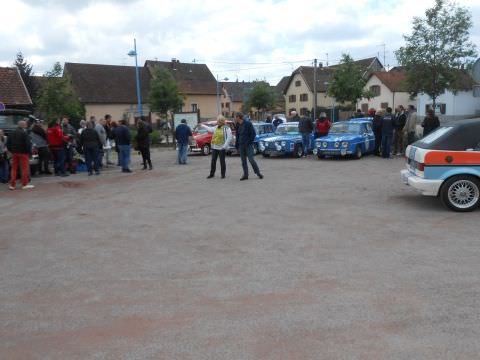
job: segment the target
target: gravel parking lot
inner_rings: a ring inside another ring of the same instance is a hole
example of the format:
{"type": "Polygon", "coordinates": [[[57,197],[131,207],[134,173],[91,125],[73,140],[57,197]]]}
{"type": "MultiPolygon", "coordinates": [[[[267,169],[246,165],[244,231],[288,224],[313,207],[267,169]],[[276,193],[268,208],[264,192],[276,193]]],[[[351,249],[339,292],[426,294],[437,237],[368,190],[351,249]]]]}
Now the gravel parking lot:
{"type": "MultiPolygon", "coordinates": [[[[0,191],[0,359],[323,359],[477,359],[480,352],[480,238],[478,234],[480,211],[460,215],[446,210],[437,199],[424,197],[400,183],[399,173],[404,159],[385,160],[369,156],[360,160],[333,160],[269,158],[256,157],[266,178],[262,181],[251,175],[249,180],[242,183],[239,157],[227,158],[227,179],[207,179],[210,157],[192,156],[188,166],[174,165],[175,153],[170,150],[156,150],[153,155],[155,168],[153,172],[137,170],[131,175],[112,170],[99,177],[88,177],[84,174],[63,178],[34,178],[34,191],[0,191]]],[[[139,158],[134,157],[134,168],[139,168],[139,158]]]]}

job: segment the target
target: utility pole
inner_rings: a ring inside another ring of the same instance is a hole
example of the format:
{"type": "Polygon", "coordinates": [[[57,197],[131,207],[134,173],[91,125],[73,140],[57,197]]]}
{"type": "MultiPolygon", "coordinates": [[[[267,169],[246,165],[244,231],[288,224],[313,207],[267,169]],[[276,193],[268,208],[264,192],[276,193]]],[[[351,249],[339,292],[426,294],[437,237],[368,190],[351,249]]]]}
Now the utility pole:
{"type": "Polygon", "coordinates": [[[329,65],[329,55],[330,54],[326,53],[326,64],[327,68],[329,65]]]}
{"type": "Polygon", "coordinates": [[[314,62],[314,74],[313,97],[313,121],[317,120],[316,119],[317,103],[317,60],[315,57],[314,62]]]}

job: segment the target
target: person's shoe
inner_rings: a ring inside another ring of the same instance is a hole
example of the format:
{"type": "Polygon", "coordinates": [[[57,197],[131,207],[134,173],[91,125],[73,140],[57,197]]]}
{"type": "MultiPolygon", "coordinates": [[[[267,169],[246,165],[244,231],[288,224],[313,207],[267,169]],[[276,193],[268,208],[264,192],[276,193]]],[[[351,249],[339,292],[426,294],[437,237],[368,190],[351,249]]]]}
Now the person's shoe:
{"type": "Polygon", "coordinates": [[[214,177],[214,175],[210,174],[211,175],[207,176],[207,179],[210,179],[214,177]]]}
{"type": "Polygon", "coordinates": [[[124,173],[132,173],[132,170],[128,169],[125,169],[121,171],[124,173]]]}
{"type": "Polygon", "coordinates": [[[27,189],[31,189],[35,188],[35,186],[30,184],[24,186],[22,186],[22,189],[25,189],[23,190],[27,189]]]}
{"type": "Polygon", "coordinates": [[[109,161],[108,163],[107,161],[107,165],[115,165],[115,163],[109,161]]]}
{"type": "Polygon", "coordinates": [[[50,171],[45,171],[44,174],[48,175],[52,175],[52,172],[50,171]]]}
{"type": "Polygon", "coordinates": [[[224,179],[225,177],[225,175],[221,175],[221,178],[224,179]]]}
{"type": "Polygon", "coordinates": [[[259,179],[263,179],[264,178],[263,174],[259,173],[257,175],[259,179]]]}
{"type": "Polygon", "coordinates": [[[239,180],[241,181],[248,180],[248,176],[244,176],[239,180]]]}
{"type": "Polygon", "coordinates": [[[100,173],[101,172],[97,171],[96,170],[95,175],[99,176],[97,175],[100,175],[100,173]]]}
{"type": "Polygon", "coordinates": [[[70,175],[67,173],[62,173],[58,176],[64,177],[68,177],[70,175]]]}
{"type": "Polygon", "coordinates": [[[147,166],[145,164],[142,169],[143,170],[147,170],[147,166]]]}
{"type": "Polygon", "coordinates": [[[148,169],[149,170],[153,170],[153,166],[151,164],[148,169]]]}
{"type": "Polygon", "coordinates": [[[10,185],[9,188],[11,190],[16,190],[16,187],[10,185]]]}
{"type": "Polygon", "coordinates": [[[94,174],[92,172],[88,172],[88,176],[92,176],[94,174]]]}

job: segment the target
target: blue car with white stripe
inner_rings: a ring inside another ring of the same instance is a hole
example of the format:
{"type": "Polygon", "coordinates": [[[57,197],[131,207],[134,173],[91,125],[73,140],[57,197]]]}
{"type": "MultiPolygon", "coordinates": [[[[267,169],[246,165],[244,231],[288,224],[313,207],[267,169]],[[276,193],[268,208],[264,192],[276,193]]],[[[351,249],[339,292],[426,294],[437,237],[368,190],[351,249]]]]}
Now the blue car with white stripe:
{"type": "MultiPolygon", "coordinates": [[[[264,157],[268,157],[272,155],[280,155],[293,156],[299,158],[303,155],[302,142],[302,137],[299,131],[299,122],[288,122],[278,126],[273,136],[265,138],[259,141],[259,149],[262,153],[264,157]]],[[[313,150],[313,134],[311,134],[310,144],[308,151],[313,150]]]]}
{"type": "Polygon", "coordinates": [[[370,119],[353,119],[348,121],[342,121],[334,123],[331,128],[328,135],[315,140],[315,144],[313,152],[321,159],[327,156],[338,157],[352,156],[357,159],[361,158],[364,154],[372,153],[375,148],[375,138],[372,127],[372,123],[370,119]]]}
{"type": "Polygon", "coordinates": [[[259,143],[264,139],[270,137],[274,135],[274,129],[273,124],[264,122],[260,122],[258,123],[252,123],[256,132],[256,136],[254,142],[254,154],[261,152],[259,148],[259,143]]]}

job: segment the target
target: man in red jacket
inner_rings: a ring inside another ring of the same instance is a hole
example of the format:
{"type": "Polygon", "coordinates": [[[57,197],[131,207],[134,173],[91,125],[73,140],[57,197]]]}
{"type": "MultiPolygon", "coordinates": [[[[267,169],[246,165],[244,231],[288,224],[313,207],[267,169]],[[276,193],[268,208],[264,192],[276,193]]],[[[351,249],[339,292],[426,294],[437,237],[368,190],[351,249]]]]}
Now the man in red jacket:
{"type": "Polygon", "coordinates": [[[315,129],[315,138],[322,137],[328,135],[329,130],[331,126],[331,122],[327,117],[325,112],[321,112],[320,115],[319,119],[316,120],[315,129]]]}
{"type": "Polygon", "coordinates": [[[60,126],[59,122],[54,120],[55,121],[50,122],[48,127],[47,134],[47,140],[52,153],[53,154],[55,175],[64,177],[69,175],[65,171],[65,144],[68,140],[68,136],[65,136],[60,126]]]}

